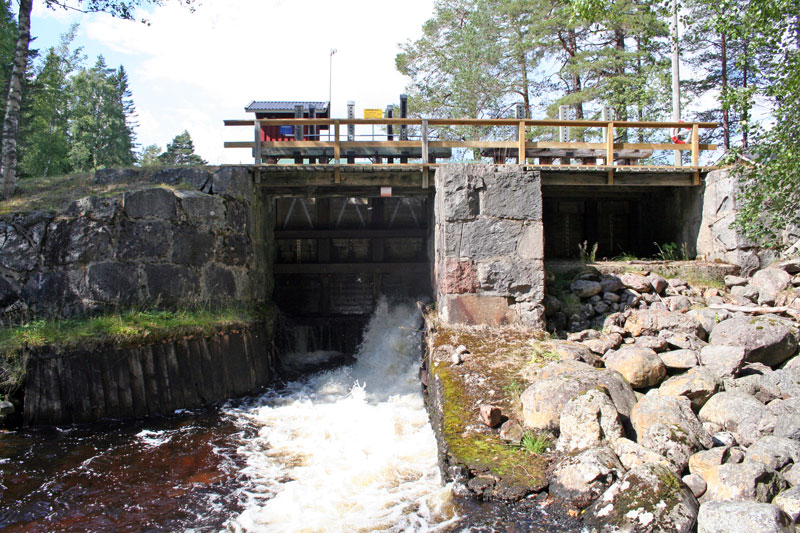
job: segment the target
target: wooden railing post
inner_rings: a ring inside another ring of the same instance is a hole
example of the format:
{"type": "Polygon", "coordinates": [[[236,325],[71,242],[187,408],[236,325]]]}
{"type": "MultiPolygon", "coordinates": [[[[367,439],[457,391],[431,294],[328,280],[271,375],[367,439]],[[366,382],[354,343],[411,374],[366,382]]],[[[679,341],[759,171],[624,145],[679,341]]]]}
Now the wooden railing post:
{"type": "Polygon", "coordinates": [[[335,119],[334,124],[334,162],[335,166],[334,173],[334,183],[341,183],[341,176],[339,167],[340,163],[341,153],[341,149],[339,137],[340,133],[340,121],[335,119]]]}
{"type": "Polygon", "coordinates": [[[518,127],[518,164],[523,166],[526,162],[526,125],[524,121],[520,121],[518,127]]]}
{"type": "Polygon", "coordinates": [[[428,131],[428,122],[426,119],[422,119],[421,124],[421,145],[422,169],[422,188],[429,188],[429,168],[428,164],[429,158],[428,131]]]}
{"type": "Polygon", "coordinates": [[[608,167],[608,184],[613,184],[614,174],[613,166],[614,164],[614,122],[609,122],[607,126],[606,139],[606,163],[608,167]]]}
{"type": "Polygon", "coordinates": [[[691,156],[692,166],[696,168],[699,164],[699,128],[697,123],[692,124],[692,139],[691,156]]]}
{"type": "Polygon", "coordinates": [[[261,150],[261,126],[259,120],[255,120],[254,124],[254,138],[253,155],[255,162],[255,164],[260,165],[262,161],[261,150]]]}

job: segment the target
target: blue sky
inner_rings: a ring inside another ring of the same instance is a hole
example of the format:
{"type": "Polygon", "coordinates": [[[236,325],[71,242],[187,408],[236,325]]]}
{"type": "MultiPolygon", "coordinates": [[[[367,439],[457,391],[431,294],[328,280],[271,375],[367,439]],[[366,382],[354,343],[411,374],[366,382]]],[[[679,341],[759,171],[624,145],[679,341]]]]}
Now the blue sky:
{"type": "Polygon", "coordinates": [[[105,14],[84,14],[61,10],[49,10],[36,1],[32,21],[33,48],[44,50],[57,43],[73,22],[81,24],[75,46],[83,46],[90,66],[101,53],[110,66],[126,66],[138,114],[138,142],[143,146],[156,143],[163,148],[175,135],[188,128],[199,153],[211,163],[251,162],[248,150],[222,149],[224,140],[251,140],[251,129],[222,127],[223,119],[247,117],[242,109],[252,100],[327,100],[330,48],[338,49],[333,58],[333,116],[345,116],[347,100],[355,100],[359,117],[363,108],[383,107],[396,101],[408,81],[393,68],[398,44],[420,35],[421,27],[433,12],[433,0],[407,0],[400,4],[383,0],[201,0],[193,14],[175,0],[149,10],[150,26],[137,22],[116,20],[105,14]]]}

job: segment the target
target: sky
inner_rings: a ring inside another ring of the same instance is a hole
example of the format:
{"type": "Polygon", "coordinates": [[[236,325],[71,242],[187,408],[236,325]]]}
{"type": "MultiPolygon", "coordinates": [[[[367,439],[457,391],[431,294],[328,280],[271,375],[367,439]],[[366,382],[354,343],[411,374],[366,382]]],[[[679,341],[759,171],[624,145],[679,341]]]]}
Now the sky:
{"type": "Polygon", "coordinates": [[[184,129],[189,130],[198,153],[210,163],[251,163],[250,149],[223,149],[223,141],[252,140],[252,128],[223,127],[223,120],[251,118],[243,108],[253,100],[328,100],[330,63],[332,58],[332,116],[345,117],[347,100],[356,102],[356,117],[363,116],[363,108],[382,108],[397,101],[409,80],[396,71],[394,62],[400,43],[419,37],[423,23],[433,15],[433,0],[406,0],[401,3],[371,0],[200,0],[193,13],[176,0],[172,0],[143,14],[151,24],[114,19],[107,14],[87,14],[43,8],[44,2],[34,2],[31,33],[35,40],[31,46],[43,51],[56,44],[73,23],[80,24],[75,46],[83,46],[90,66],[101,53],[110,67],[125,66],[138,115],[137,142],[142,146],[157,144],[162,148],[184,129]]]}

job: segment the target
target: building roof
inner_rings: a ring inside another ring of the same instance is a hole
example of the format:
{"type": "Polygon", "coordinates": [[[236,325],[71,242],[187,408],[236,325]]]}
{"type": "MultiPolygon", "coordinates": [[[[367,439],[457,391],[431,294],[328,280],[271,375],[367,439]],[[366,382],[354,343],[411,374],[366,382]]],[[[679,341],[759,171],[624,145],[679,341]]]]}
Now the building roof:
{"type": "Polygon", "coordinates": [[[309,108],[313,105],[318,113],[326,113],[328,110],[328,102],[310,101],[252,101],[244,110],[251,113],[260,112],[280,113],[282,112],[293,113],[296,105],[303,105],[304,112],[308,112],[309,108]]]}

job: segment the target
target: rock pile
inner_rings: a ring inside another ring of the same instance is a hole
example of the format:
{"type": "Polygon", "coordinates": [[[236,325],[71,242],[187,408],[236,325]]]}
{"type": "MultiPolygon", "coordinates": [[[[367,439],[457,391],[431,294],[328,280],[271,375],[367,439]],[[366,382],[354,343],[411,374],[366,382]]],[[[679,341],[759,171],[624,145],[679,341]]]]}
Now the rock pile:
{"type": "Polygon", "coordinates": [[[800,261],[787,261],[755,273],[751,278],[726,277],[726,290],[692,288],[687,282],[649,274],[601,275],[597,273],[582,274],[570,285],[571,293],[581,301],[580,311],[567,315],[551,302],[547,307],[550,320],[566,324],[572,332],[566,341],[553,341],[553,349],[563,358],[540,369],[531,385],[522,393],[523,424],[527,429],[557,433],[557,459],[550,475],[550,493],[584,511],[585,522],[598,531],[781,531],[792,531],[800,513],[800,359],[797,355],[800,308],[800,261]],[[585,328],[602,325],[602,331],[585,328]]]}

